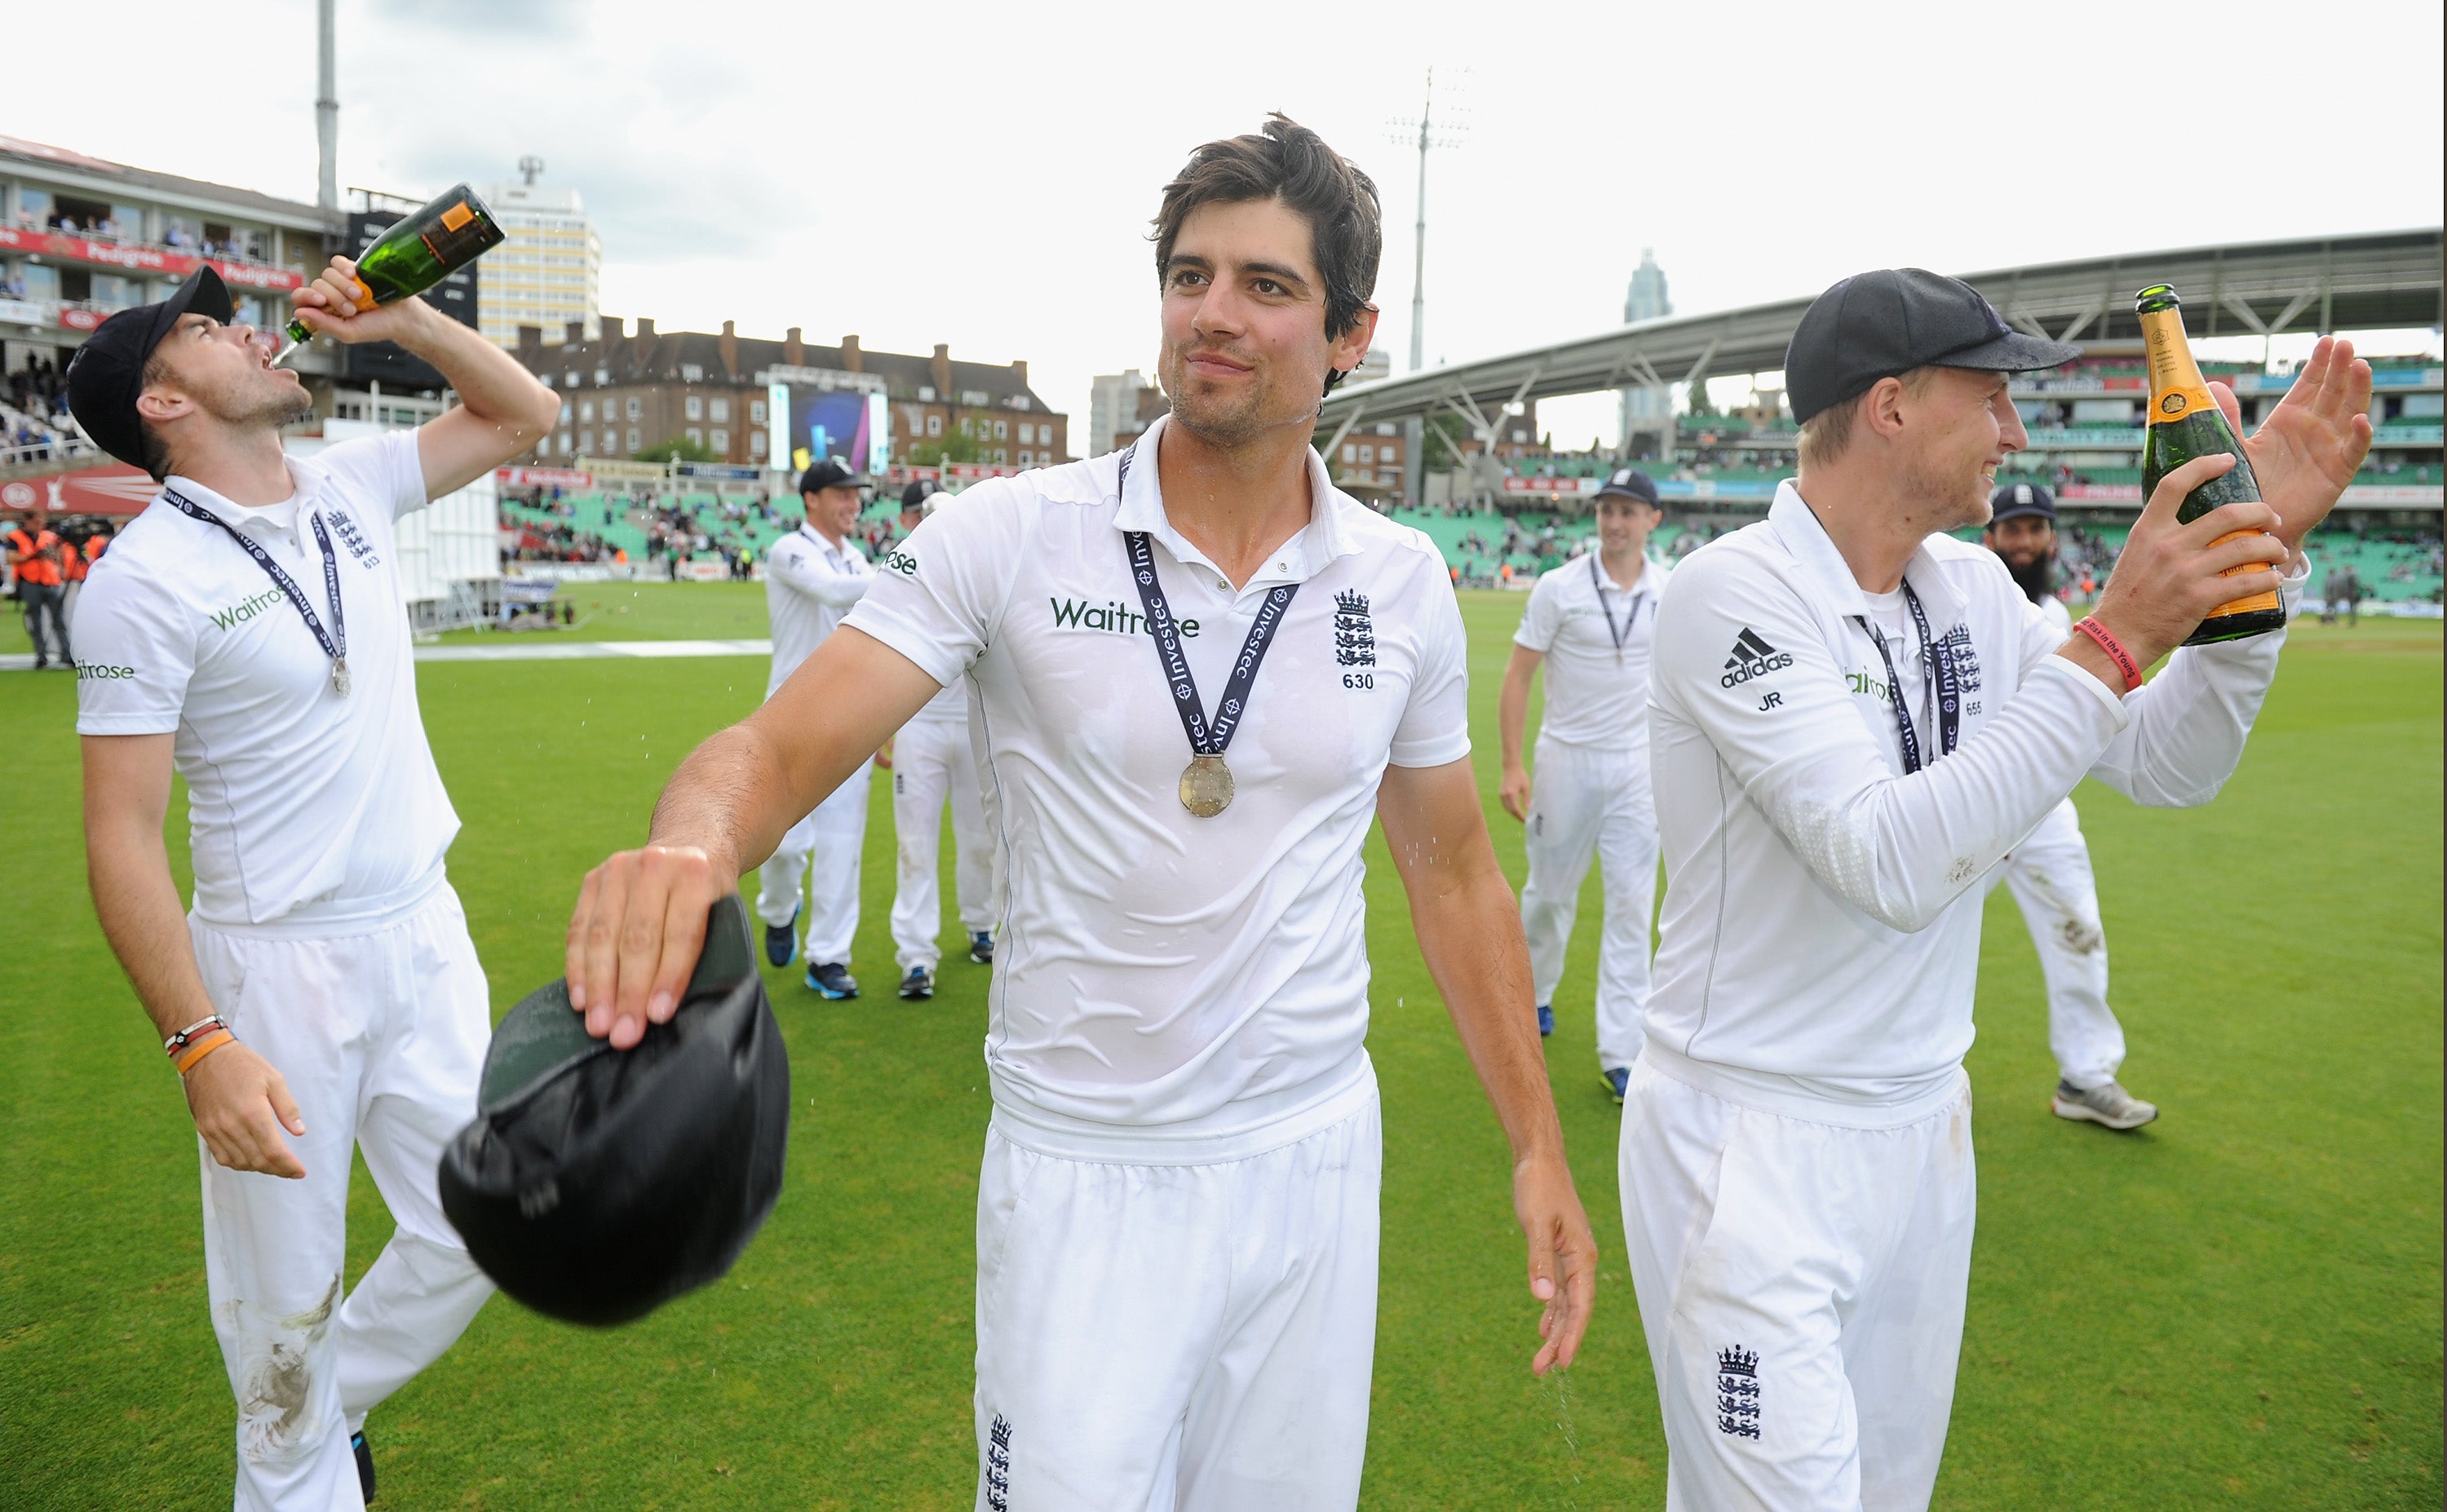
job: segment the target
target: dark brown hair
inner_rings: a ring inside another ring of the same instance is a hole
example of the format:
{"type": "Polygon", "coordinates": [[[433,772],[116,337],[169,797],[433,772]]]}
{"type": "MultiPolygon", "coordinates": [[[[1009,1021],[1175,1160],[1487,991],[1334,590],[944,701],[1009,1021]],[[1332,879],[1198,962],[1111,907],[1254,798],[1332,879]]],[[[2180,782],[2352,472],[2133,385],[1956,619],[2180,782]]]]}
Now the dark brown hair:
{"type": "MultiPolygon", "coordinates": [[[[1261,133],[1219,140],[1199,147],[1165,191],[1153,236],[1160,284],[1165,277],[1181,227],[1190,212],[1205,204],[1278,199],[1303,217],[1311,227],[1313,258],[1325,284],[1325,331],[1334,340],[1353,330],[1373,294],[1382,249],[1381,214],[1376,186],[1365,172],[1328,146],[1318,135],[1277,112],[1268,117],[1261,133]]],[[[1327,392],[1346,375],[1337,369],[1324,382],[1327,392]]]]}

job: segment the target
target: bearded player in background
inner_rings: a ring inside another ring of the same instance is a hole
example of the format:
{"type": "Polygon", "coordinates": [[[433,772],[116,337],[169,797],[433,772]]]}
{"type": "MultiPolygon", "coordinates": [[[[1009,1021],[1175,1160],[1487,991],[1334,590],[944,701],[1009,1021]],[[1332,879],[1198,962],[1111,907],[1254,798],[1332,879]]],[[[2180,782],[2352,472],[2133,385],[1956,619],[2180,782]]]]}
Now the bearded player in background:
{"type": "MultiPolygon", "coordinates": [[[[2073,800],[2069,796],[1988,876],[1988,890],[2002,882],[2014,892],[2041,964],[2048,995],[2050,1047],[2059,1066],[2059,1081],[2050,1105],[2058,1116],[2125,1131],[2153,1122],[2159,1109],[2129,1093],[2116,1079],[2127,1048],[2120,1025],[2106,1000],[2109,964],[2091,860],[2073,800]]],[[[2070,612],[2055,592],[2056,536],[2054,498],[2043,484],[2015,482],[1997,488],[1982,542],[2002,559],[2016,584],[2039,610],[2053,633],[2072,634],[2070,612]]]]}

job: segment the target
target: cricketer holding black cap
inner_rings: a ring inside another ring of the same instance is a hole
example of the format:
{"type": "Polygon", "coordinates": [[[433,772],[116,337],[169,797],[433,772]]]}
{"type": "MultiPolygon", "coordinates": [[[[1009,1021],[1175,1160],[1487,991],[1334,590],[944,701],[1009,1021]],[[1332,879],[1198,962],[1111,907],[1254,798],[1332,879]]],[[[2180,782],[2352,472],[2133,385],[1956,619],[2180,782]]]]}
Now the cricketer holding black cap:
{"type": "Polygon", "coordinates": [[[444,862],[458,826],[422,728],[395,541],[398,520],[528,450],[556,422],[559,401],[505,352],[417,299],[364,310],[351,263],[340,259],[294,297],[305,321],[341,343],[393,339],[435,367],[461,402],[433,423],[289,455],[281,431],[313,408],[300,379],[272,363],[275,342],[235,319],[218,274],[200,270],[165,301],[111,314],[80,348],[66,373],[71,410],[87,436],[163,486],[91,571],[77,616],[87,860],[98,918],[178,1072],[200,1139],[205,1286],[236,1405],[236,1505],[249,1509],[356,1507],[371,1484],[365,1414],[450,1345],[491,1291],[440,1208],[434,1171],[444,1144],[471,1115],[490,1019],[487,986],[444,862]],[[361,1150],[397,1226],[378,1258],[343,1296],[351,1149],[361,1150]],[[188,783],[194,880],[192,909],[182,907],[161,835],[175,769],[188,783]]]}
{"type": "Polygon", "coordinates": [[[1950,1408],[1970,1257],[1975,1195],[1966,1077],[1983,876],[2088,774],[2150,805],[2207,802],[2232,770],[2275,667],[2283,633],[2178,652],[2145,688],[2137,677],[2219,603],[2283,584],[2289,610],[2305,573],[2295,544],[2331,507],[2368,444],[2368,369],[2343,342],[2323,341],[2280,412],[2248,446],[2266,499],[2177,525],[2174,504],[2231,463],[2205,458],[2173,472],[2147,503],[2087,629],[2052,633],[1992,553],[1945,533],[1985,521],[1997,467],[2027,441],[2007,389],[2013,372],[2065,364],[2077,349],[2012,329],[1970,285],[1914,269],[1848,277],[1812,304],[1791,340],[1785,379],[1801,432],[1799,475],[1780,486],[1768,517],[1685,558],[1657,617],[1650,713],[1654,794],[1669,883],[1641,1055],[1628,1086],[1620,1156],[1626,1238],[1669,1441],[1671,1508],[1924,1508],[1931,1495],[1950,1408]]]}

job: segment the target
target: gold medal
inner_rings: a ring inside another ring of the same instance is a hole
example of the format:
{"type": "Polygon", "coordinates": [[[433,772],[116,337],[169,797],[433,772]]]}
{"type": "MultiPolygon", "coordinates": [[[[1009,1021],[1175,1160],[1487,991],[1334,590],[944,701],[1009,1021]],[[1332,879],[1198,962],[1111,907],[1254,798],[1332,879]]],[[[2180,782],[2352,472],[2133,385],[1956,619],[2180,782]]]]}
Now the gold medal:
{"type": "Polygon", "coordinates": [[[1179,783],[1179,797],[1184,806],[1196,817],[1210,818],[1222,813],[1232,800],[1235,790],[1234,779],[1221,755],[1200,754],[1185,768],[1179,783]]]}

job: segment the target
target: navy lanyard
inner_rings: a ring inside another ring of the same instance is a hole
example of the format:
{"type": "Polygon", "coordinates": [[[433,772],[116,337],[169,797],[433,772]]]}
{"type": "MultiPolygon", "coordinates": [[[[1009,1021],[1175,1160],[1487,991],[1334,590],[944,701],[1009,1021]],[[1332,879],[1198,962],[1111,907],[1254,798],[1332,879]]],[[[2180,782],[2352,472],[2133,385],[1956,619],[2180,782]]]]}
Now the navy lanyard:
{"type": "Polygon", "coordinates": [[[1603,581],[1598,560],[1598,553],[1593,551],[1588,556],[1593,588],[1607,624],[1619,659],[1636,621],[1641,599],[1635,595],[1621,628],[1617,628],[1610,608],[1605,601],[1603,581]]]}
{"type": "MultiPolygon", "coordinates": [[[[1960,734],[1960,689],[1958,672],[1949,644],[1934,638],[1919,597],[1906,580],[1902,589],[1928,665],[1927,678],[1934,678],[1940,758],[1951,754],[1958,748],[1960,734]]],[[[1882,633],[1864,616],[1855,616],[1857,624],[1875,640],[1887,672],[1890,705],[1898,726],[1906,775],[1918,772],[1923,766],[1920,746],[1891,654],[1882,633]]]]}
{"type": "MultiPolygon", "coordinates": [[[[1299,584],[1283,584],[1270,590],[1259,610],[1228,678],[1212,722],[1206,718],[1181,644],[1177,627],[1157,578],[1148,532],[1124,532],[1134,580],[1188,741],[1195,756],[1223,756],[1245,710],[1254,679],[1299,584]]],[[[1118,492],[1125,492],[1131,452],[1122,454],[1118,492]]]]}
{"type": "Polygon", "coordinates": [[[219,516],[165,488],[163,498],[187,517],[218,526],[240,546],[271,578],[276,587],[297,608],[306,625],[333,665],[332,674],[334,689],[345,697],[350,689],[343,605],[335,553],[319,512],[310,512],[309,518],[322,558],[332,626],[328,632],[300,589],[262,547],[219,516]]]}

